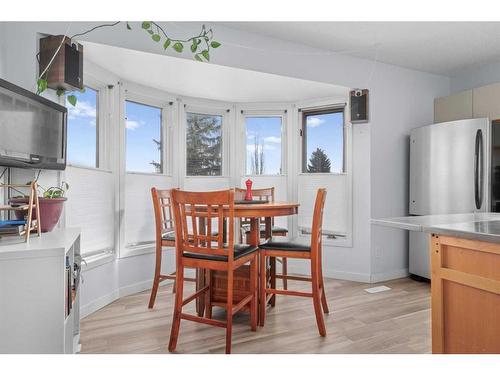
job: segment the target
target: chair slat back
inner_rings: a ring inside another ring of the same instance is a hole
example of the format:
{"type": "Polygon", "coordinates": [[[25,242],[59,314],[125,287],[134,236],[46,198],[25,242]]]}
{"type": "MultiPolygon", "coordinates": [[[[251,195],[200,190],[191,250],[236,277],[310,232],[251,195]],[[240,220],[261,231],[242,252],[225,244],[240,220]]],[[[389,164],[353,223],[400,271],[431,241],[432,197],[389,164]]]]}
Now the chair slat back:
{"type": "MultiPolygon", "coordinates": [[[[275,189],[274,187],[269,187],[271,188],[252,189],[252,195],[254,200],[259,200],[273,202],[275,201],[274,191],[275,189]]],[[[235,200],[244,200],[246,193],[246,189],[236,188],[235,191],[235,200]]],[[[240,222],[242,226],[243,225],[250,225],[251,219],[249,218],[241,218],[240,222]]],[[[272,225],[274,225],[274,218],[272,218],[272,225]]]]}
{"type": "Polygon", "coordinates": [[[156,236],[157,240],[161,240],[164,233],[169,232],[175,231],[173,214],[172,210],[171,193],[171,189],[158,189],[152,186],[151,191],[155,218],[155,222],[156,236]]]}
{"type": "Polygon", "coordinates": [[[325,188],[320,188],[317,192],[314,209],[312,226],[311,235],[311,252],[318,254],[319,251],[321,251],[322,239],[322,229],[324,212],[324,208],[326,197],[327,192],[325,188]]]}
{"type": "Polygon", "coordinates": [[[213,255],[223,255],[228,257],[228,262],[232,262],[234,255],[234,190],[229,190],[210,192],[192,192],[177,190],[172,190],[172,204],[175,223],[177,244],[176,242],[177,255],[182,257],[185,252],[213,255]],[[224,220],[229,220],[227,225],[229,234],[227,240],[227,244],[224,243],[224,220]],[[213,234],[212,228],[213,222],[216,223],[217,233],[213,234]]]}

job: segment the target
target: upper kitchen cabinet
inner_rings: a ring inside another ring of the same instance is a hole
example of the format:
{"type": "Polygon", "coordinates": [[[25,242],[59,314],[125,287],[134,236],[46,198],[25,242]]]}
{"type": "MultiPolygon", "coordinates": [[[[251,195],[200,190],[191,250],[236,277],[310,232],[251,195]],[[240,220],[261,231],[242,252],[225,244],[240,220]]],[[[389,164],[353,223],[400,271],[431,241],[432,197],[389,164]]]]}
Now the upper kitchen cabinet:
{"type": "Polygon", "coordinates": [[[500,119],[500,83],[493,84],[474,89],[473,92],[473,116],[476,118],[487,117],[492,120],[500,119]]]}
{"type": "Polygon", "coordinates": [[[450,96],[437,98],[434,101],[434,121],[435,123],[473,118],[473,90],[468,90],[450,96]]]}

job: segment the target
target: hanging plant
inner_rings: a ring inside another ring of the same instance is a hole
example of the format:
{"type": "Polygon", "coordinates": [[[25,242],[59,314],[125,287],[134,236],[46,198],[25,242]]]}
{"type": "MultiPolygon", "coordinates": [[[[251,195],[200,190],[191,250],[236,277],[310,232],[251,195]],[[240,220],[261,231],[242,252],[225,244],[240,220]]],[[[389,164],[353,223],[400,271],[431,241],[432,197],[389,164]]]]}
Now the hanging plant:
{"type": "MultiPolygon", "coordinates": [[[[217,41],[213,40],[213,33],[212,29],[207,29],[203,24],[199,34],[186,39],[177,39],[170,37],[160,24],[154,21],[142,21],[141,27],[151,38],[155,42],[162,45],[164,50],[171,48],[178,53],[181,53],[185,50],[189,50],[193,55],[194,59],[201,62],[206,62],[210,61],[210,51],[222,45],[217,41]]],[[[50,60],[48,64],[37,80],[37,94],[39,95],[46,91],[48,87],[47,77],[53,61],[59,52],[65,41],[63,37],[61,43],[50,60]]],[[[97,29],[105,27],[113,27],[122,22],[120,21],[110,24],[104,24],[96,26],[84,32],[69,37],[71,41],[75,38],[89,33],[97,29]]],[[[70,94],[66,98],[71,105],[76,106],[77,102],[77,96],[71,93],[75,91],[69,91],[70,94]]],[[[58,97],[68,94],[67,90],[63,88],[58,88],[56,92],[58,97]]],[[[129,32],[132,28],[129,22],[125,22],[126,28],[129,32]]],[[[83,88],[80,92],[84,92],[83,88]]]]}

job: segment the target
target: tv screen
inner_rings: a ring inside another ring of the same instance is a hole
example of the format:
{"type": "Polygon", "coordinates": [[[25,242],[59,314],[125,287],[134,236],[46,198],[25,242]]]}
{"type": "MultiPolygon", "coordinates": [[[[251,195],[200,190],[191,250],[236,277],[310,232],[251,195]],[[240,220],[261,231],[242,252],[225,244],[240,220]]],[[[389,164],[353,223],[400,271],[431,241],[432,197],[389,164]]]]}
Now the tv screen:
{"type": "Polygon", "coordinates": [[[66,165],[66,143],[67,109],[64,107],[4,80],[0,79],[0,166],[42,169],[64,169],[66,165]]]}

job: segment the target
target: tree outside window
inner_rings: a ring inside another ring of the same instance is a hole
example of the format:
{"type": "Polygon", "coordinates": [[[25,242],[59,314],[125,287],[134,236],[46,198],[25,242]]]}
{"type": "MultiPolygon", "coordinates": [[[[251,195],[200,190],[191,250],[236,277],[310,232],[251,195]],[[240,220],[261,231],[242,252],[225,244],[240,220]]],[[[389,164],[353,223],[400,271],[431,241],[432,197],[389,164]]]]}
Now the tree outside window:
{"type": "Polygon", "coordinates": [[[222,116],[192,113],[187,113],[186,144],[186,172],[187,176],[218,176],[222,175],[222,116]]]}

